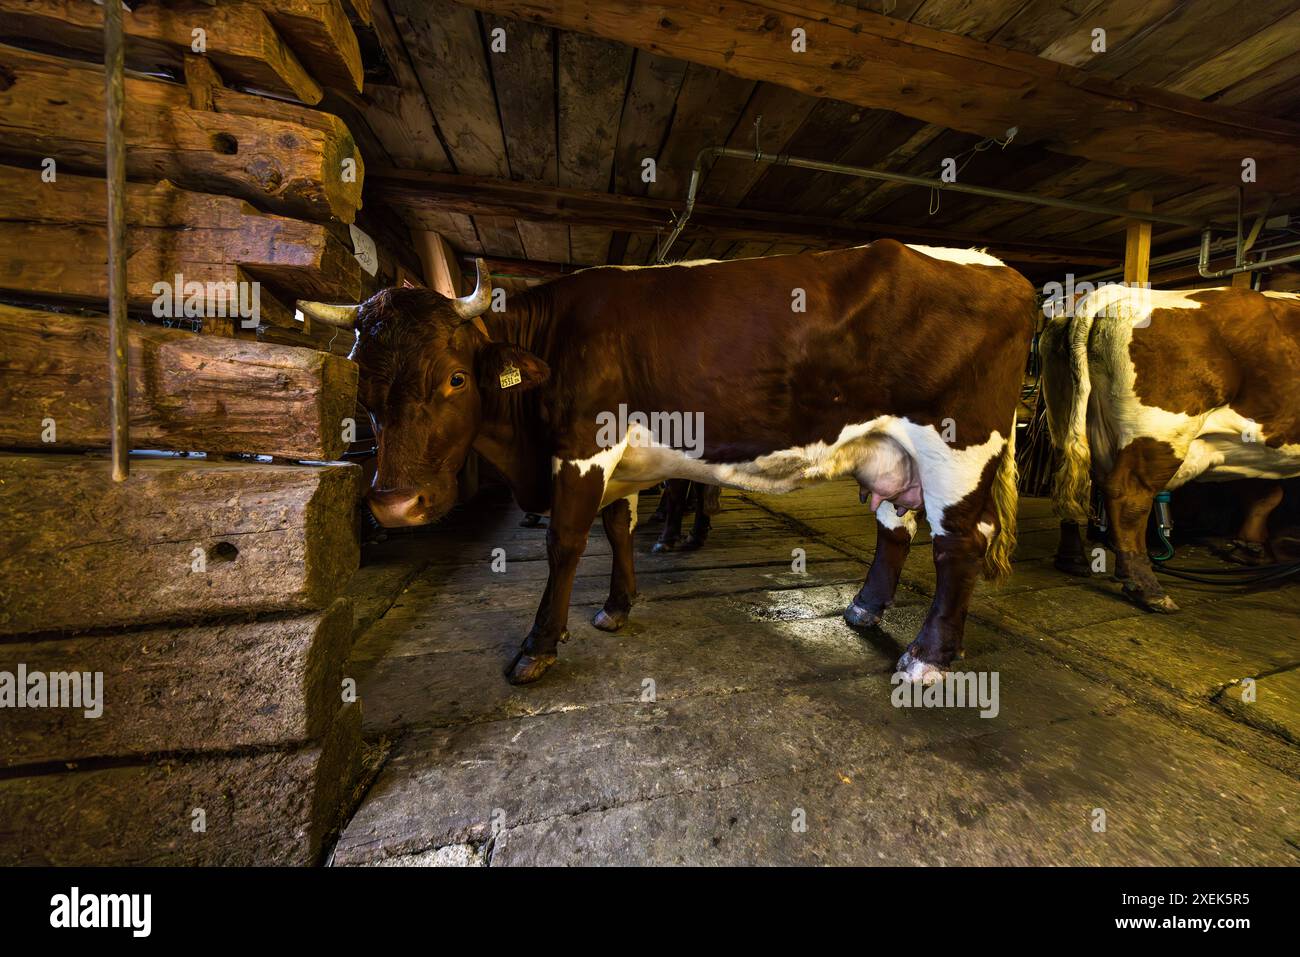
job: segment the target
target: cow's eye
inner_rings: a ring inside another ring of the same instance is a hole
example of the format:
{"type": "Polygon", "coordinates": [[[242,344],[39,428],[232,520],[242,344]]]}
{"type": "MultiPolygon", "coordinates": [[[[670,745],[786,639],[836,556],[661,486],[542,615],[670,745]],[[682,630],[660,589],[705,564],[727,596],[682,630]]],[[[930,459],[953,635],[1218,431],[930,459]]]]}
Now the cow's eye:
{"type": "Polygon", "coordinates": [[[454,389],[458,389],[464,386],[466,382],[466,375],[462,372],[453,372],[449,379],[449,385],[454,389]]]}

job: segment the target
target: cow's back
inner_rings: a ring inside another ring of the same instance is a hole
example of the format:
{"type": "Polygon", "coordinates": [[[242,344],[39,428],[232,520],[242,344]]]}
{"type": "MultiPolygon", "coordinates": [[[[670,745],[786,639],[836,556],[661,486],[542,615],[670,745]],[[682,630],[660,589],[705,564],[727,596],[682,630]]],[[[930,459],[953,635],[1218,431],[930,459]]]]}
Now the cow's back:
{"type": "Polygon", "coordinates": [[[834,439],[844,424],[890,413],[929,422],[956,416],[963,426],[956,442],[980,441],[994,429],[1005,431],[1007,411],[979,398],[992,394],[1016,395],[1035,313],[1034,288],[1018,273],[981,254],[942,250],[930,255],[884,239],[864,247],[780,257],[634,269],[611,267],[588,270],[553,285],[565,349],[557,351],[558,377],[583,386],[563,391],[589,412],[615,408],[620,401],[643,411],[674,410],[705,413],[710,435],[727,438],[707,450],[710,459],[747,458],[776,448],[834,439]],[[944,254],[976,261],[975,265],[936,258],[944,254]]]}

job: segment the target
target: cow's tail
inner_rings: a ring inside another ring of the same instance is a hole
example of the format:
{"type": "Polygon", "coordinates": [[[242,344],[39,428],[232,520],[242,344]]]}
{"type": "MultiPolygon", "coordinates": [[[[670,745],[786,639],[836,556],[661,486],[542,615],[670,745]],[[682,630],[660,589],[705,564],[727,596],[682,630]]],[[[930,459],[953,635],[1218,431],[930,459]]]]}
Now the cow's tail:
{"type": "Polygon", "coordinates": [[[1060,460],[1054,481],[1053,498],[1056,513],[1064,519],[1084,525],[1089,521],[1091,484],[1090,476],[1091,458],[1087,430],[1087,413],[1091,387],[1088,356],[1088,345],[1094,318],[1085,298],[1068,329],[1069,363],[1072,384],[1072,392],[1069,413],[1059,438],[1060,460]]]}
{"type": "Polygon", "coordinates": [[[992,492],[996,523],[992,539],[984,555],[983,576],[986,580],[1001,584],[1010,577],[1012,556],[1015,550],[1017,537],[1018,473],[1016,458],[1016,417],[1013,412],[1009,437],[1002,453],[995,477],[992,492]]]}

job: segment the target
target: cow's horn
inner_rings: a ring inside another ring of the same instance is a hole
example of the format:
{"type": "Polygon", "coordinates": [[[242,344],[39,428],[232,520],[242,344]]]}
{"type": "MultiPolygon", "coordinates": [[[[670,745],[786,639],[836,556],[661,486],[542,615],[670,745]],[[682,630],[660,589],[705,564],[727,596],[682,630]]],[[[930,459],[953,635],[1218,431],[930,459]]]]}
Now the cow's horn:
{"type": "Polygon", "coordinates": [[[458,316],[465,320],[472,320],[480,316],[487,311],[491,303],[492,293],[491,277],[484,259],[476,258],[476,271],[477,275],[475,291],[467,296],[457,298],[453,300],[453,305],[458,316]]]}
{"type": "Polygon", "coordinates": [[[359,305],[336,305],[310,301],[297,301],[297,308],[305,315],[325,323],[342,328],[351,329],[355,327],[359,305]]]}

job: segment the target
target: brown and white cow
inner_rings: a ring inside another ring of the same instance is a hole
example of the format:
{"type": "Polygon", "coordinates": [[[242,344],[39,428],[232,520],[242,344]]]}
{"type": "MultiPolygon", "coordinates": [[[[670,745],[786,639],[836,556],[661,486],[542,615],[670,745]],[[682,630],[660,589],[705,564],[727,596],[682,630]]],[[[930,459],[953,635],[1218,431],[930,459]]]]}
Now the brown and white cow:
{"type": "Polygon", "coordinates": [[[625,624],[636,592],[632,545],[637,491],[673,477],[756,492],[781,492],[852,475],[877,514],[877,548],[865,584],[844,615],[855,626],[875,626],[891,603],[915,524],[909,510],[924,508],[933,534],[938,589],[926,621],[898,664],[912,680],[931,680],[960,653],[967,604],[979,572],[996,579],[1009,573],[1015,526],[1014,416],[1036,311],[1034,288],[1020,274],[983,252],[910,247],[883,239],[859,248],[753,260],[589,269],[511,297],[503,311],[489,311],[490,289],[482,262],[475,294],[451,301],[428,289],[386,289],[356,308],[303,303],[303,311],[326,320],[356,322],[361,399],[379,422],[378,469],[368,500],[381,523],[397,525],[433,522],[454,504],[456,475],[471,446],[507,477],[522,509],[551,513],[546,542],[550,575],[532,628],[506,672],[512,683],[532,682],[556,661],[558,643],[565,639],[572,584],[593,520],[600,515],[614,555],[610,595],[593,623],[611,632],[625,624]],[[649,416],[678,412],[702,417],[700,455],[659,442],[636,422],[611,438],[600,424],[621,407],[649,416]]]}
{"type": "Polygon", "coordinates": [[[1101,484],[1116,558],[1116,574],[1128,596],[1150,610],[1172,612],[1178,608],[1156,580],[1146,549],[1146,527],[1155,494],[1193,481],[1272,480],[1252,484],[1252,502],[1240,535],[1260,536],[1264,517],[1281,498],[1275,480],[1300,475],[1300,296],[1232,288],[1162,292],[1111,284],[1080,299],[1073,316],[1049,319],[1040,338],[1045,402],[1052,439],[1062,456],[1053,495],[1063,532],[1057,565],[1084,569],[1079,524],[1088,521],[1091,478],[1101,484]]]}

